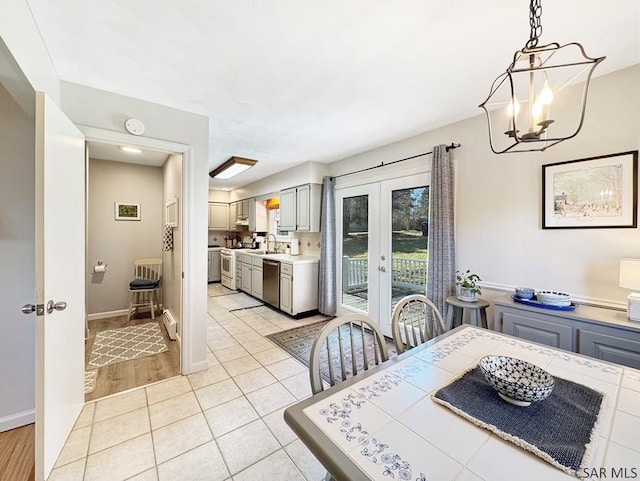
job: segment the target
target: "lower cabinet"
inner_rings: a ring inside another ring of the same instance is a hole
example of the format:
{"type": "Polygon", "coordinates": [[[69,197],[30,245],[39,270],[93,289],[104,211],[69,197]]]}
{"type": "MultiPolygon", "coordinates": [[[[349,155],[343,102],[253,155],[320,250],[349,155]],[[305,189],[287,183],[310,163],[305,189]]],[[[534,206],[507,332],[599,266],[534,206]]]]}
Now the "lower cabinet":
{"type": "Polygon", "coordinates": [[[538,318],[528,315],[505,312],[503,318],[503,332],[517,337],[554,347],[572,351],[574,350],[573,340],[574,336],[573,327],[565,325],[559,324],[551,319],[547,319],[542,315],[538,318]]]}
{"type": "Polygon", "coordinates": [[[281,310],[290,314],[292,313],[292,275],[283,274],[281,271],[280,280],[280,308],[281,310]]]}
{"type": "Polygon", "coordinates": [[[579,306],[573,311],[560,311],[528,306],[516,303],[509,298],[494,300],[495,315],[493,328],[507,334],[538,343],[574,352],[602,360],[640,369],[640,323],[628,322],[625,312],[587,306],[579,306]]]}
{"type": "Polygon", "coordinates": [[[281,261],[280,268],[280,309],[285,312],[291,315],[296,315],[305,312],[311,311],[318,308],[318,263],[288,263],[281,261]]]}
{"type": "Polygon", "coordinates": [[[258,257],[253,257],[251,265],[251,294],[255,297],[261,300],[263,299],[263,271],[262,258],[258,257]]]}
{"type": "Polygon", "coordinates": [[[640,369],[640,339],[629,339],[615,329],[601,327],[599,330],[605,332],[595,332],[589,329],[581,329],[579,333],[579,347],[578,351],[583,354],[599,359],[640,369]]]}
{"type": "Polygon", "coordinates": [[[252,293],[252,281],[251,264],[249,260],[249,264],[243,260],[242,265],[242,275],[241,290],[250,294],[252,293]]]}

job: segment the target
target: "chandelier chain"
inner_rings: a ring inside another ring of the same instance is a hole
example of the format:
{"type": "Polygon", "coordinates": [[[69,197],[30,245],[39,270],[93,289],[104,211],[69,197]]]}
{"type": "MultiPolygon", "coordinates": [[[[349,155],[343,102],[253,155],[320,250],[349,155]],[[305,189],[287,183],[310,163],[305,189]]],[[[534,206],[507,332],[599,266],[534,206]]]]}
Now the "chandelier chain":
{"type": "Polygon", "coordinates": [[[526,49],[535,48],[538,44],[538,40],[542,33],[541,16],[542,11],[541,0],[531,0],[530,3],[529,19],[530,25],[530,37],[526,45],[526,49]]]}

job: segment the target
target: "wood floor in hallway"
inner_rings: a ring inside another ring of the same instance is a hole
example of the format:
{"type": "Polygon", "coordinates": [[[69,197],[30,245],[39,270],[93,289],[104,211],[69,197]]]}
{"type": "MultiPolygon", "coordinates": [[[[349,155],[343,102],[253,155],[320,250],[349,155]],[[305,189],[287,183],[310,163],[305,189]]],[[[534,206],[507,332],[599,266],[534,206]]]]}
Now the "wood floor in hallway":
{"type": "Polygon", "coordinates": [[[0,481],[35,481],[35,424],[30,424],[25,426],[0,433],[0,481]]]}
{"type": "MultiPolygon", "coordinates": [[[[180,355],[178,342],[170,339],[161,318],[156,316],[156,322],[159,322],[166,343],[169,350],[159,354],[105,366],[98,369],[95,390],[85,396],[85,401],[91,401],[106,396],[175,376],[180,374],[180,355]]],[[[127,323],[126,316],[116,317],[89,321],[89,336],[85,343],[85,365],[87,365],[96,334],[100,331],[153,322],[150,317],[133,318],[127,323]]]]}

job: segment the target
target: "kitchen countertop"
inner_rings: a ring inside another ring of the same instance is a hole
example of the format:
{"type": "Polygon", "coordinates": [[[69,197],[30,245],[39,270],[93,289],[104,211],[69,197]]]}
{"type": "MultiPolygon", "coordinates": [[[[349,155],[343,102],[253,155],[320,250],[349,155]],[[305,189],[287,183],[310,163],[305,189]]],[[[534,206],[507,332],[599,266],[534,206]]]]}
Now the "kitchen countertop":
{"type": "Polygon", "coordinates": [[[244,249],[240,252],[244,255],[256,256],[260,257],[264,259],[275,260],[288,263],[294,264],[298,264],[315,263],[319,262],[319,257],[315,256],[311,256],[301,255],[295,256],[287,254],[277,254],[275,253],[263,254],[252,252],[249,250],[244,250],[244,249]]]}

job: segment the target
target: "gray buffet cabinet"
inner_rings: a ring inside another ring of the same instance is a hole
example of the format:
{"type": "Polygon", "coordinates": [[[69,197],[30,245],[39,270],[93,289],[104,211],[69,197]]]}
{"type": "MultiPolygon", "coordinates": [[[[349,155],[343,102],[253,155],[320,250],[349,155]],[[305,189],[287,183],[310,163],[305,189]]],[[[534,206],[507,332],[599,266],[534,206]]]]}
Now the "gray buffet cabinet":
{"type": "Polygon", "coordinates": [[[508,296],[494,299],[494,329],[498,331],[524,339],[582,354],[607,361],[640,369],[640,323],[629,321],[624,311],[580,305],[574,311],[563,311],[536,307],[515,302],[508,296]]]}

